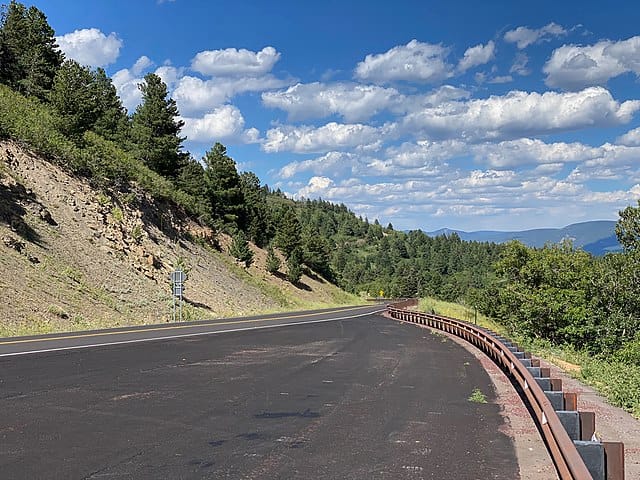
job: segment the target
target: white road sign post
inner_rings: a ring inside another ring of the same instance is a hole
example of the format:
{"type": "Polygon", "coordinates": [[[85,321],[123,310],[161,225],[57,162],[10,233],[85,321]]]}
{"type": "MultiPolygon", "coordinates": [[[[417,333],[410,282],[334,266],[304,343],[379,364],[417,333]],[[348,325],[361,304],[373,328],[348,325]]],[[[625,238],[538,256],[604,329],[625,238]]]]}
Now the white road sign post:
{"type": "Polygon", "coordinates": [[[176,269],[175,271],[171,272],[170,279],[172,283],[173,312],[173,322],[177,321],[176,320],[176,302],[179,306],[178,310],[179,312],[179,321],[182,321],[183,294],[184,290],[184,283],[187,278],[185,272],[180,269],[176,269]]]}

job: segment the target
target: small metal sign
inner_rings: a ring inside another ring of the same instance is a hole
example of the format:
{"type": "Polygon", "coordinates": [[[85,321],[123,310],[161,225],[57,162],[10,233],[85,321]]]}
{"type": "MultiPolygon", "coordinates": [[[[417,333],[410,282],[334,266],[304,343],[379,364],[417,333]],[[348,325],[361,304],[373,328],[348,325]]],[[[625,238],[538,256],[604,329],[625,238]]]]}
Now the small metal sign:
{"type": "Polygon", "coordinates": [[[176,297],[181,297],[183,294],[184,290],[184,286],[181,284],[174,284],[173,287],[173,295],[176,297]]]}
{"type": "Polygon", "coordinates": [[[177,283],[183,283],[185,282],[187,277],[184,271],[178,269],[172,272],[171,273],[171,279],[172,283],[176,284],[177,283]]]}
{"type": "Polygon", "coordinates": [[[173,321],[176,322],[176,300],[178,300],[179,310],[179,321],[182,321],[182,317],[183,295],[185,289],[184,284],[187,278],[185,272],[180,269],[176,269],[175,271],[171,272],[170,277],[172,284],[173,312],[173,321]]]}

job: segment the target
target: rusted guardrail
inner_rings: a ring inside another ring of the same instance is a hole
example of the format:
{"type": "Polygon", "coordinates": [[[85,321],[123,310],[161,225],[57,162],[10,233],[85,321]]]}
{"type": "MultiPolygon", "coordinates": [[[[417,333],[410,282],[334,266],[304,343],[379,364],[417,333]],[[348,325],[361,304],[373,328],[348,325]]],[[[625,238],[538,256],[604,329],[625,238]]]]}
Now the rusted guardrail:
{"type": "MultiPolygon", "coordinates": [[[[463,321],[438,315],[407,310],[417,302],[409,300],[390,305],[386,309],[392,318],[434,328],[460,337],[477,347],[494,360],[521,388],[521,395],[531,408],[536,423],[547,446],[560,478],[564,480],[624,480],[624,451],[623,444],[619,442],[589,442],[595,430],[595,416],[589,412],[579,412],[579,438],[575,443],[570,437],[548,396],[538,382],[530,370],[542,371],[548,378],[550,369],[541,369],[539,360],[531,358],[529,354],[520,350],[518,346],[488,330],[463,321]],[[588,461],[591,459],[589,449],[593,446],[603,452],[604,459],[601,463],[589,461],[589,469],[578,449],[578,445],[588,461]]],[[[562,410],[576,410],[577,402],[575,393],[562,393],[562,383],[560,379],[545,378],[548,382],[550,393],[561,393],[562,410]]]]}

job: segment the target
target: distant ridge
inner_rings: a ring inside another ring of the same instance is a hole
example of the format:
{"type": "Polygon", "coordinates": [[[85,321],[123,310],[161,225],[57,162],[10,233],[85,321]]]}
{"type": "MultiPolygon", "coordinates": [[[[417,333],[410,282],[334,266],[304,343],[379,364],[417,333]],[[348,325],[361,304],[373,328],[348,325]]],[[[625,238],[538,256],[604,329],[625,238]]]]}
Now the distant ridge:
{"type": "Polygon", "coordinates": [[[512,240],[518,240],[531,247],[541,247],[548,243],[557,243],[566,238],[571,238],[575,246],[595,255],[603,255],[608,252],[612,252],[622,249],[615,234],[616,221],[591,221],[572,224],[562,228],[549,228],[520,231],[481,231],[467,232],[445,228],[425,233],[430,236],[447,235],[455,233],[459,235],[462,240],[472,241],[502,243],[512,240]]]}

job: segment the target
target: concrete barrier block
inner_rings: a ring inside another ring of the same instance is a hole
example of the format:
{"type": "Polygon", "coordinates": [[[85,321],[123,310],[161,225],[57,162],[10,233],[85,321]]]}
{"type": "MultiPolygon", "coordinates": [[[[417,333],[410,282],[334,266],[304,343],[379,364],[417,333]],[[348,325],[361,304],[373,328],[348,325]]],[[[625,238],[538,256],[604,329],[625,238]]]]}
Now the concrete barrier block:
{"type": "Polygon", "coordinates": [[[535,378],[536,381],[543,391],[550,391],[552,390],[551,385],[551,379],[549,378],[535,378]]]}
{"type": "Polygon", "coordinates": [[[605,469],[605,457],[603,444],[599,442],[585,441],[574,441],[575,446],[592,476],[594,480],[606,480],[605,469]]]}
{"type": "Polygon", "coordinates": [[[564,410],[564,396],[563,392],[559,391],[544,391],[545,395],[549,400],[555,411],[559,411],[564,410]]]}
{"type": "Polygon", "coordinates": [[[566,411],[562,410],[556,412],[561,422],[570,438],[575,441],[577,440],[581,440],[580,419],[578,411],[566,411]]]}
{"type": "Polygon", "coordinates": [[[527,369],[532,376],[535,377],[542,377],[540,367],[527,367],[527,369]]]}

